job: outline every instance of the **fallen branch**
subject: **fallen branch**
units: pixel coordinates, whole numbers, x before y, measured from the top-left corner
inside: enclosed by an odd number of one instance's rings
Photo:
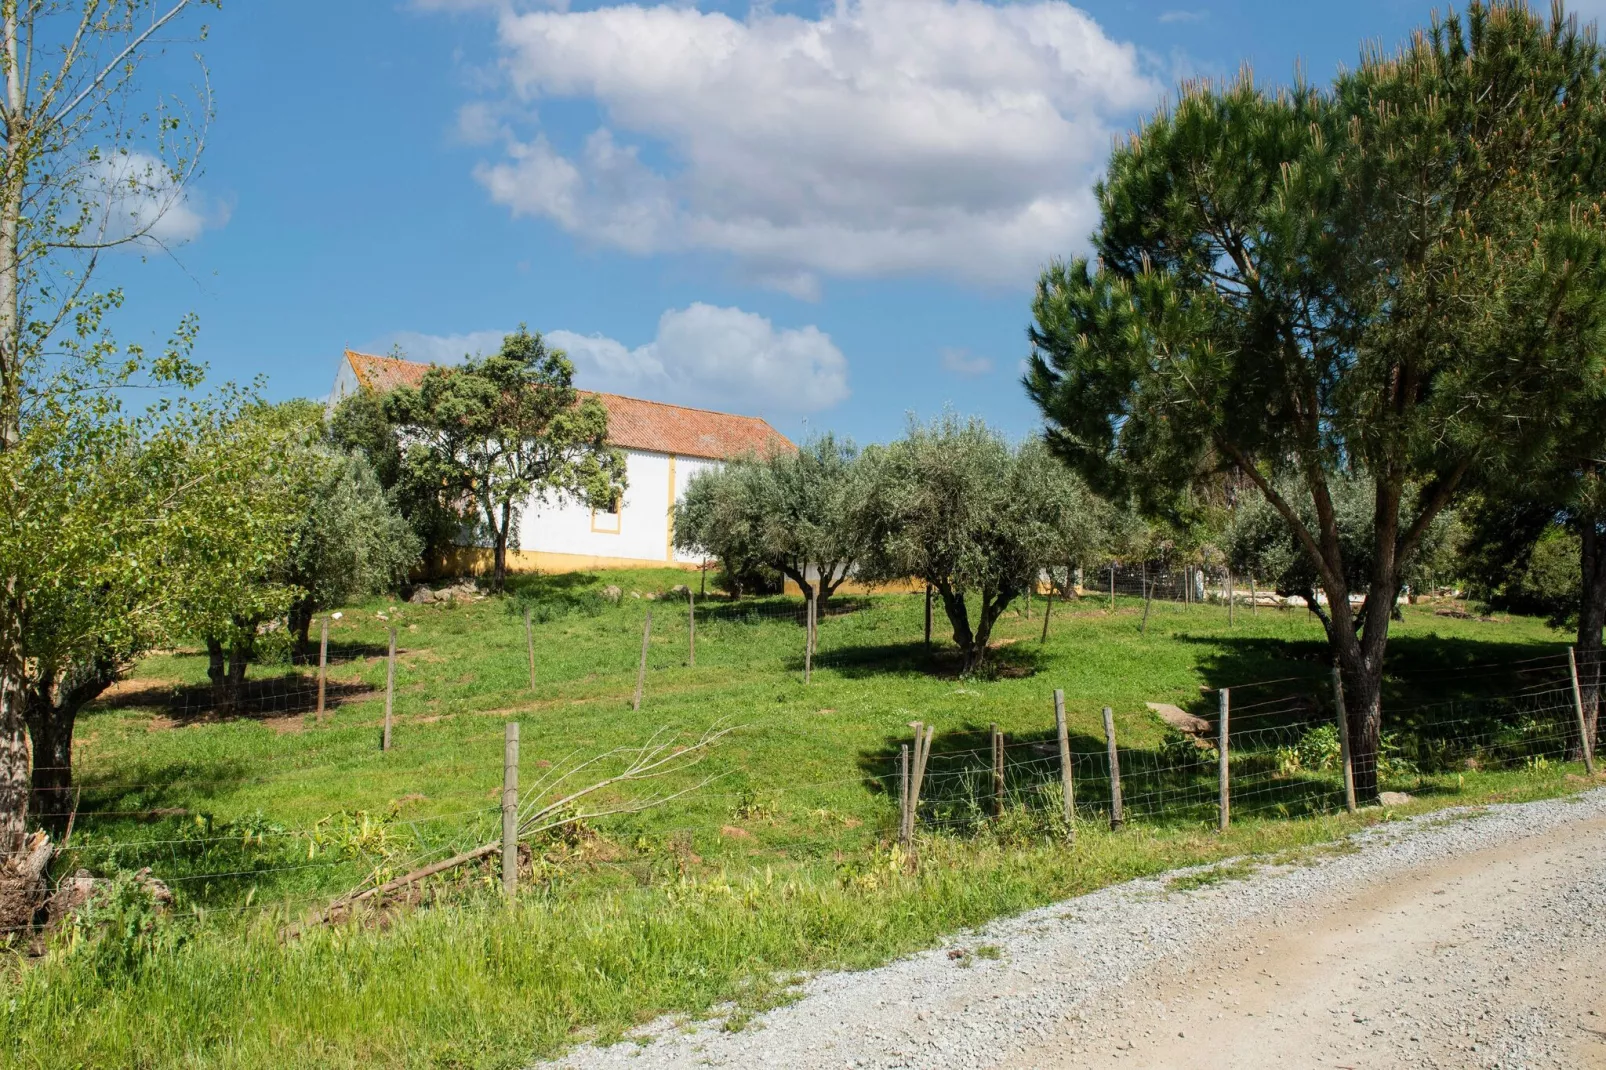
[[[609,786],[656,778],[700,763],[714,744],[740,726],[718,727],[711,727],[694,744],[678,748],[662,738],[666,730],[660,729],[640,748],[617,748],[569,766],[569,758],[545,777],[528,793],[535,798],[574,778],[578,773],[612,757],[632,755],[623,771],[582,787],[536,809],[519,819],[517,837],[520,841],[575,823],[617,815],[643,812],[699,790],[719,778],[715,775],[678,791],[599,810],[565,813],[572,804]],[[374,876],[337,898],[314,919],[314,924],[326,922],[338,911],[364,901],[383,897],[436,875],[495,854],[503,846],[498,839],[413,870],[374,887],[364,887]]]

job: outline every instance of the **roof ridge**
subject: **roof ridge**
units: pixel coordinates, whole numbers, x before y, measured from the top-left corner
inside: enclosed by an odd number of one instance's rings
[[[642,398],[610,391],[601,391],[576,388],[580,393],[598,396],[607,396],[649,405],[706,413],[722,417],[760,422],[770,426],[765,418],[713,409],[699,406],[693,406]]]

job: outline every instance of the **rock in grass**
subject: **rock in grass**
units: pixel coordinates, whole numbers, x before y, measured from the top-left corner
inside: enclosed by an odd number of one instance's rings
[[[1382,806],[1389,807],[1403,806],[1413,801],[1414,796],[1403,792],[1386,792],[1379,792],[1379,801]]]
[[[436,593],[426,585],[419,585],[411,594],[408,599],[409,604],[421,605],[432,604],[438,600]]]
[[[617,585],[609,584],[601,592],[603,599],[611,603],[616,604],[620,602],[623,596],[622,590]]]

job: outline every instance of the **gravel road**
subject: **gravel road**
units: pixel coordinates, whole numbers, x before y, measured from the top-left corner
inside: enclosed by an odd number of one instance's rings
[[[1178,876],[1127,883],[962,934],[942,947],[866,972],[818,976],[803,986],[802,999],[729,1034],[713,1023],[662,1022],[645,1033],[649,1043],[580,1049],[556,1065],[575,1068],[728,1066],[815,1067],[967,1067],[1366,1068],[1606,1068],[1606,788],[1569,799],[1445,812],[1377,826],[1352,838],[1353,851],[1324,853],[1185,890],[1168,886]]]

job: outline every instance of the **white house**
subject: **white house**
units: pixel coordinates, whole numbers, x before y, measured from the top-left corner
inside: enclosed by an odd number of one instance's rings
[[[571,501],[527,507],[521,517],[517,552],[509,550],[508,568],[559,571],[594,568],[697,566],[702,558],[677,552],[674,547],[673,507],[693,475],[746,452],[792,451],[797,447],[762,419],[667,404],[611,394],[581,391],[582,395],[599,398],[609,413],[609,443],[625,451],[627,486],[619,510],[605,514]],[[345,351],[330,397],[330,406],[357,390],[387,391],[401,385],[416,385],[431,365],[423,363]]]

